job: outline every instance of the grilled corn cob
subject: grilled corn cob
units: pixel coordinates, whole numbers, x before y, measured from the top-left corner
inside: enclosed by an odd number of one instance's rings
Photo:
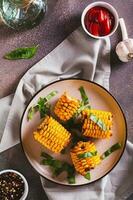
[[[87,109],[83,111],[82,110],[82,115],[84,123],[83,124],[82,131],[84,136],[88,137],[99,138],[99,139],[110,138],[110,137],[112,134],[111,127],[112,129],[112,113],[110,112],[103,111],[97,110],[93,110]],[[90,116],[92,115],[97,117],[98,120],[99,118],[101,122],[102,120],[102,126],[104,123],[104,126],[105,130],[101,128],[98,124],[93,121]]]
[[[42,123],[39,126],[35,132],[33,133],[34,135],[35,140],[37,141],[50,150],[56,153],[62,152],[61,151],[62,149],[67,146],[67,145],[70,141],[70,137],[71,135],[63,126],[54,119],[52,117],[46,116]]]
[[[56,104],[54,110],[54,112],[59,119],[63,121],[66,121],[73,117],[73,116],[77,111],[78,107],[79,109],[80,103],[77,99],[76,99],[69,96],[65,93],[59,98],[59,99]]]
[[[85,142],[79,141],[81,142],[78,142],[76,146],[71,150],[71,153],[70,151],[72,161],[77,172],[84,176],[85,176],[87,172],[91,169],[95,168],[97,164],[98,165],[101,162],[100,155],[98,154],[94,143],[90,141],[89,142]],[[91,156],[85,156],[86,154],[87,153]],[[91,155],[92,153],[92,157]]]

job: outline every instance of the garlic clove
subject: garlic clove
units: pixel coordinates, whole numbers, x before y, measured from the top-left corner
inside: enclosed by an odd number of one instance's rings
[[[126,46],[130,53],[131,51],[133,54],[133,39],[129,38],[129,39],[124,40],[124,42]]]
[[[133,53],[129,53],[128,55],[128,59],[131,60],[133,59]]]
[[[116,47],[116,52],[119,58],[122,62],[128,62],[129,60],[128,56],[129,52],[128,48],[127,47],[124,43],[124,41],[122,41],[119,43],[118,44]]]
[[[128,39],[128,35],[124,19],[122,18],[120,18],[119,21],[122,33],[122,38],[123,40],[121,42],[117,44],[116,48],[116,52],[119,58],[122,62],[127,62],[131,60],[133,60],[133,39],[129,38]]]

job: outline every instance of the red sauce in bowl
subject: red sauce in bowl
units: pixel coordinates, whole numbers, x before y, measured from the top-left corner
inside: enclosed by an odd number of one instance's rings
[[[113,29],[115,21],[115,19],[113,15],[109,10],[104,7],[98,6],[96,6],[94,7],[89,10],[88,11],[85,16],[85,26],[89,33],[90,32],[92,35],[97,36],[105,36],[111,33]]]

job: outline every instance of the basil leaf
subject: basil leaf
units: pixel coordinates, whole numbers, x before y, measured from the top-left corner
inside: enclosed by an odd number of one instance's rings
[[[98,119],[97,116],[96,116],[92,114],[90,114],[89,118],[95,123],[97,123]]]
[[[63,125],[66,129],[71,130],[71,128],[73,128],[75,124],[75,116],[74,116],[65,123]]]
[[[53,176],[58,176],[64,171],[63,168],[52,168]]]
[[[59,160],[54,159],[53,157],[48,154],[44,152],[42,152],[41,155],[41,157],[45,158],[41,161],[41,164],[50,166],[53,173],[53,176],[57,176],[64,171],[68,172],[67,173],[67,179],[70,184],[74,184],[75,182],[75,170],[74,166],[73,166],[66,162],[63,162]]]
[[[93,152],[86,152],[82,154],[78,154],[78,158],[89,158],[97,155],[97,151]]]
[[[31,120],[36,112],[38,111],[38,107],[36,106],[32,107],[31,107],[28,112],[28,117],[27,115],[28,120]]]
[[[41,163],[44,165],[52,166],[53,164],[53,160],[51,159],[43,159]]]
[[[50,104],[48,102],[59,92],[55,91],[53,91],[50,93],[45,97],[44,98],[40,97],[38,103],[37,104],[39,108],[40,116],[41,118],[45,117],[45,115],[49,114],[50,110]]]
[[[82,101],[84,104],[84,105],[89,104],[89,101],[88,96],[87,96],[83,86],[82,85],[79,89],[81,95]]]
[[[90,119],[95,123],[104,131],[108,130],[107,129],[107,128],[103,121],[100,119],[95,115],[91,113],[89,116]]]
[[[75,176],[75,169],[73,165],[69,165],[71,164],[65,162],[64,164],[63,162],[63,167],[61,168],[65,169],[63,170],[67,172],[68,177]]]
[[[39,113],[40,111],[40,118],[46,117],[44,116],[48,114],[50,109],[50,106],[47,102],[47,105],[44,99],[40,97],[38,103],[37,102]]]
[[[38,48],[38,44],[37,46],[28,47],[18,48],[8,53],[4,56],[5,59],[12,60],[25,59],[29,59],[33,57],[36,53]]]
[[[53,97],[58,93],[57,91],[53,91],[50,93],[45,97],[44,98],[40,97],[38,101],[36,106],[30,108],[28,112],[28,119],[30,120],[32,119],[34,114],[35,114],[35,112],[39,111],[40,113],[40,118],[42,118],[49,114],[50,110],[50,106],[49,102],[52,98]]]
[[[119,143],[117,143],[112,146],[101,155],[101,159],[103,160],[104,159],[114,152],[115,151],[121,148],[122,145]]]
[[[75,184],[76,183],[75,179],[75,175],[71,176],[68,176],[67,179],[69,184]]]
[[[111,148],[111,152],[113,152],[121,148],[122,147],[121,143],[117,143],[115,144],[112,146],[111,146],[110,150]]]
[[[81,105],[77,111],[78,116],[83,110],[84,110],[88,108],[89,109],[91,109],[91,106],[88,104],[84,105]]]
[[[89,170],[84,177],[89,180],[91,180],[91,176]]]
[[[53,165],[54,168],[62,168],[63,165],[61,161],[59,160],[54,160]]]
[[[43,157],[47,159],[52,159],[54,158],[45,152],[41,152],[41,157]]]
[[[44,99],[46,102],[50,101],[52,98],[53,97],[58,93],[57,91],[53,91],[47,95]]]

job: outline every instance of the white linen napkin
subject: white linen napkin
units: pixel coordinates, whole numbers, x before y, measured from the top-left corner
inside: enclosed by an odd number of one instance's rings
[[[95,40],[88,37],[80,28],[74,32],[64,41],[55,49],[47,56],[29,70],[27,72],[21,79],[14,96],[12,103],[11,102],[12,96],[7,97],[0,100],[0,116],[3,116],[6,111],[5,119],[0,120],[0,134],[3,134],[2,139],[0,145],[0,152],[1,152],[13,146],[19,142],[19,125],[22,114],[25,107],[27,103],[32,96],[36,92],[45,85],[53,81],[65,78],[74,77],[81,77],[87,79],[92,80],[100,84],[109,89],[110,63],[109,65],[110,42],[108,38],[105,40]],[[45,180],[46,179],[41,179],[43,187],[48,196],[49,200],[98,200],[121,200],[125,199],[133,192],[132,188],[133,188],[132,178],[128,174],[133,172],[131,167],[133,163],[132,157],[133,149],[133,145],[128,141],[124,155],[119,163],[115,168],[109,175],[97,182],[93,184],[86,186],[74,188],[67,188],[50,182]],[[6,124],[5,123],[7,114],[8,116]]]

